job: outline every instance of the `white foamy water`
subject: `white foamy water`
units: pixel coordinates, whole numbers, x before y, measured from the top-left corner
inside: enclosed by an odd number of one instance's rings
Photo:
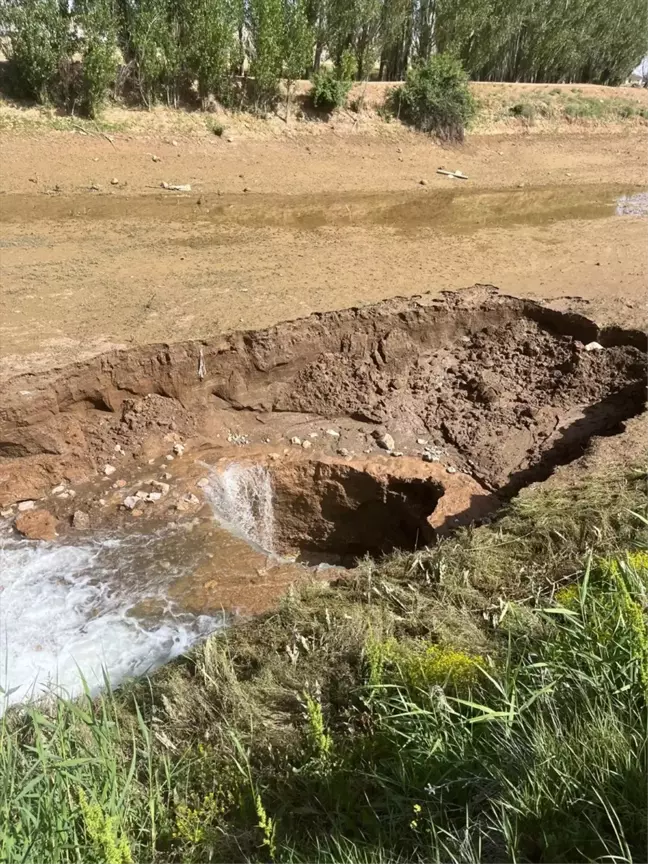
[[[0,713],[10,704],[37,698],[54,691],[73,696],[83,691],[82,674],[93,694],[103,687],[105,673],[113,686],[131,677],[142,675],[186,651],[198,639],[222,625],[221,618],[185,614],[165,598],[169,582],[189,571],[192,565],[191,537],[180,529],[115,539],[108,536],[78,545],[34,542],[15,538],[5,525],[0,538]]]
[[[274,524],[273,493],[271,477],[265,466],[233,463],[223,471],[211,470],[209,486],[205,490],[214,510],[216,517],[223,527],[264,551],[272,553],[274,549]]]

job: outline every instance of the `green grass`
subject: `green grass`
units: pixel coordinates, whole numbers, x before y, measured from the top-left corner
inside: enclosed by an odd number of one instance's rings
[[[318,584],[286,598],[277,611],[209,639],[188,657],[114,694],[9,712],[0,726],[0,861],[104,862],[309,861],[335,862],[644,861],[646,841],[646,698],[648,683],[648,555],[645,551],[646,477],[618,472],[561,487],[522,494],[493,524],[462,532],[429,549],[376,562],[367,560],[334,586]]]
[[[638,102],[621,97],[603,98],[584,96],[579,88],[573,88],[569,92],[556,88],[548,91],[541,89],[531,92],[526,100],[509,105],[506,109],[508,116],[517,117],[531,126],[539,120],[566,120],[570,121],[593,120],[604,122],[616,122],[637,117],[648,118],[648,110],[642,107]]]

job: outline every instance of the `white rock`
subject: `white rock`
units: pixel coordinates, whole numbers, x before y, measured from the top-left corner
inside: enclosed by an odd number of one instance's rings
[[[386,450],[390,451],[394,450],[395,446],[395,442],[393,437],[388,433],[387,432],[378,435],[375,440],[379,447]]]
[[[25,512],[31,510],[35,508],[35,500],[25,500],[27,501],[22,501],[18,503],[18,512]]]
[[[185,452],[185,448],[184,445],[178,443],[174,445],[173,450],[174,454],[181,456]]]
[[[192,493],[188,493],[190,494],[185,495],[182,500],[190,504],[200,504],[200,500],[197,496]]]
[[[110,476],[115,473],[116,469],[115,467],[110,464],[106,464],[104,468],[104,473],[106,476]]]
[[[342,457],[348,457],[349,455],[349,450],[346,448],[342,447],[337,450],[337,454]]]
[[[116,444],[114,448],[115,452],[122,453],[123,455],[124,451],[122,445],[118,443],[119,444]]]
[[[172,461],[174,460],[174,456],[169,454],[165,457],[167,461]]]
[[[302,442],[300,437],[295,436],[290,439],[290,443],[297,446],[301,446]]]
[[[164,472],[162,475],[162,477],[164,480],[168,480],[172,479],[172,474],[168,472]]]
[[[149,465],[153,465],[155,463],[155,459],[153,458],[151,459],[149,459],[148,462]]]
[[[167,483],[155,480],[151,481],[152,486],[160,491],[161,495],[167,495],[170,489],[170,485]]]
[[[13,515],[13,508],[10,507],[10,508],[0,511],[0,516],[4,518],[7,518]]]
[[[604,350],[604,347],[599,343],[595,341],[593,341],[585,345],[585,350],[587,351]]]
[[[401,457],[403,456],[403,452],[401,451],[392,450],[390,454],[393,457]]]
[[[141,500],[146,500],[149,494],[145,491],[140,489],[135,493],[135,497]]]
[[[453,466],[447,466],[446,468],[446,472],[450,474],[452,474],[456,473],[457,469]]]
[[[57,495],[65,491],[65,487],[66,488],[64,484],[60,484],[55,487],[51,490],[51,494]]]
[[[202,478],[196,482],[196,486],[199,488],[204,488],[208,486],[209,484],[209,479],[207,478]]]
[[[309,436],[312,439],[317,439],[319,436],[317,432],[311,432]]]
[[[340,437],[340,433],[337,431],[333,429],[327,429],[325,434],[331,437],[336,439]]]
[[[427,439],[421,438],[417,438],[417,444],[422,446],[427,444]]]
[[[309,449],[313,446],[312,445],[311,441],[307,440],[304,440],[301,445],[303,449]]]
[[[90,528],[90,519],[89,515],[85,512],[80,510],[76,510],[73,515],[72,522],[73,527],[79,530],[86,530]]]
[[[146,500],[150,502],[154,502],[159,500],[163,497],[163,493],[161,492],[151,492],[147,494]]]
[[[128,509],[133,510],[138,504],[140,500],[137,496],[127,496],[123,501],[123,506]]]

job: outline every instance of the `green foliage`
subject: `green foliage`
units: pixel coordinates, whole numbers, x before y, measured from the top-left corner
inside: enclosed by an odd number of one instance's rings
[[[436,54],[423,65],[415,66],[408,74],[406,83],[395,91],[393,98],[397,112],[405,121],[426,132],[433,133],[443,139],[452,140],[463,140],[465,127],[474,117],[476,110],[475,102],[468,88],[468,78],[459,61],[450,55]]]
[[[641,0],[622,0],[613,7],[604,0],[590,0],[566,5],[555,0],[516,0],[515,4],[507,0],[442,0],[438,5],[435,23],[436,43],[441,52],[450,48],[457,52],[472,77],[483,80],[526,81],[578,81],[611,84],[621,84],[645,54],[648,30],[645,6]]]
[[[313,87],[311,95],[314,107],[321,110],[330,111],[344,107],[349,93],[353,85],[356,69],[356,64],[354,54],[348,50],[343,52],[341,58],[335,69],[323,69],[313,75]]]
[[[210,638],[187,658],[116,694],[9,713],[0,723],[0,860],[70,862],[184,861],[458,862],[475,861],[643,861],[646,840],[648,711],[648,553],[645,548],[646,475],[615,473],[557,488],[537,489],[519,496],[495,522],[442,540],[432,548],[364,564],[334,584],[319,583],[292,595],[274,612]]]
[[[309,693],[305,694],[306,713],[308,725],[308,739],[311,750],[316,758],[325,761],[329,756],[331,751],[332,741],[331,736],[327,733],[320,698],[313,698]]]
[[[282,70],[284,43],[284,7],[283,0],[250,0],[250,22],[252,49],[251,71],[254,81],[255,104],[260,108],[265,108],[276,102]]]
[[[534,105],[528,102],[519,102],[521,103],[516,103],[510,107],[509,111],[511,115],[531,121],[535,118],[536,112]]]
[[[4,17],[12,32],[10,57],[13,85],[18,95],[44,103],[54,99],[59,85],[59,70],[62,62],[69,52],[68,20],[57,0],[24,0],[19,4],[7,6]]]
[[[300,78],[312,61],[314,46],[314,32],[308,20],[306,0],[284,0],[284,44],[283,48],[284,66],[284,73],[286,84],[286,114],[289,115],[290,109],[291,92],[294,82]]]
[[[198,92],[204,108],[211,93],[225,103],[229,101],[229,89],[231,85],[230,71],[235,45],[235,29],[237,10],[234,0],[184,0],[182,21],[183,55],[183,59],[188,76],[197,80]]]
[[[50,100],[76,113],[79,108],[91,117],[96,115],[114,78],[120,48],[125,64],[116,77],[126,96],[148,107],[162,100],[173,106],[198,97],[204,109],[212,96],[229,106],[242,91],[235,77],[248,61],[254,106],[264,111],[276,102],[281,76],[286,78],[287,116],[295,80],[313,70],[318,105],[329,110],[344,103],[346,81],[376,77],[383,80],[422,79],[439,53],[456,55],[471,78],[489,80],[621,83],[645,54],[648,26],[643,0],[622,0],[614,6],[601,0],[586,0],[566,5],[559,0],[422,0],[413,4],[406,0],[224,0],[77,0],[68,4],[57,0],[8,0],[0,8],[0,21],[12,33],[10,51],[16,94],[42,102]],[[596,109],[595,100],[575,98],[565,108],[564,116],[577,120],[610,115],[605,108]],[[618,118],[631,117],[642,112],[628,102],[618,107]],[[540,111],[520,103],[521,117],[531,122]],[[322,56],[329,56],[337,72],[328,74],[319,67]],[[353,73],[342,72],[340,67],[352,56]],[[453,136],[458,128],[453,120],[447,130]],[[424,115],[419,104],[412,113]]]
[[[81,43],[82,59],[81,104],[83,113],[92,118],[96,117],[106,97],[109,87],[114,81],[117,69],[117,39],[116,20],[111,0],[86,0],[84,12],[80,16],[80,22],[83,32]]]
[[[125,22],[121,36],[122,51],[132,70],[132,85],[141,103],[148,108],[164,97],[169,104],[177,104],[181,81],[180,70],[180,27],[172,0],[139,0],[133,4],[127,3],[124,16]]]
[[[128,842],[124,835],[118,836],[117,816],[107,816],[98,802],[89,803],[84,790],[79,788],[79,802],[83,825],[89,846],[90,860],[107,864],[132,864],[132,858]]]

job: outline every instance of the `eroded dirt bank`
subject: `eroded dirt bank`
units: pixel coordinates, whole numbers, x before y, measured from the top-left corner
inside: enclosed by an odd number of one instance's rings
[[[593,436],[613,435],[644,408],[646,336],[640,331],[601,327],[584,316],[561,313],[530,301],[503,296],[483,285],[462,294],[387,301],[365,308],[315,315],[259,331],[241,331],[208,341],[148,346],[113,352],[51,372],[17,376],[3,386],[0,434],[0,504],[47,499],[60,523],[67,526],[76,506],[70,487],[88,483],[85,498],[95,524],[109,518],[168,518],[167,512],[194,512],[202,503],[195,485],[207,465],[266,464],[274,478],[281,548],[333,550],[356,555],[428,542],[436,531],[482,515],[497,502],[581,455]],[[181,498],[167,496],[163,474],[171,464]]]

